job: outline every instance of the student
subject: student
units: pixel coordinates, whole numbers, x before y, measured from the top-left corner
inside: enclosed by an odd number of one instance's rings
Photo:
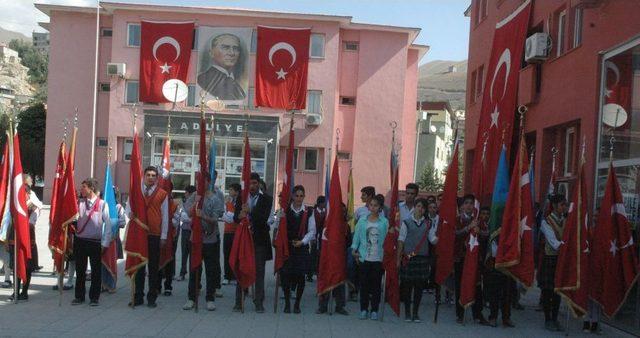
[[[25,265],[26,269],[26,280],[16,279],[18,295],[13,294],[9,297],[9,301],[14,301],[15,297],[19,300],[24,301],[28,301],[28,292],[30,285],[32,273],[37,270],[37,262],[32,258],[27,260]],[[30,238],[31,252],[37,251],[34,234],[38,215],[38,206],[34,204],[30,198],[30,194],[32,193],[30,185],[24,184],[22,188],[26,190],[27,200],[28,216],[30,232]],[[7,236],[8,244],[6,248],[9,252],[10,257],[9,268],[13,271],[15,259],[14,250],[15,243],[14,239],[15,233],[13,226],[13,222],[11,222],[7,230],[8,231]]]
[[[71,304],[74,305],[79,305],[85,302],[86,291],[85,287],[86,279],[87,260],[89,260],[92,267],[91,278],[91,286],[89,292],[89,305],[94,306],[98,305],[102,282],[101,255],[109,246],[111,241],[111,222],[109,212],[108,204],[98,197],[97,193],[98,187],[97,179],[89,178],[83,181],[81,185],[81,193],[82,197],[78,203],[78,213],[79,217],[77,221],[74,243],[74,252],[76,260],[77,274],[75,289],[75,297]]]
[[[175,275],[176,261],[175,261],[177,246],[179,238],[181,211],[179,200],[172,198],[169,201],[169,206],[170,226],[168,231],[172,232],[172,247],[171,257],[168,262],[159,262],[162,264],[166,264],[159,270],[158,284],[157,288],[160,291],[164,285],[164,288],[163,296],[171,296],[173,291],[172,284]]]
[[[222,284],[226,285],[235,280],[232,270],[229,263],[229,259],[234,237],[238,224],[233,219],[235,208],[236,200],[240,193],[241,187],[239,183],[234,183],[229,186],[229,193],[225,202],[225,212],[222,218],[225,224],[224,227],[223,250],[224,255],[224,279]]]
[[[425,217],[425,212],[427,208],[427,201],[424,199],[416,199],[413,210],[413,214],[403,221],[401,225],[398,238],[397,257],[397,263],[400,270],[400,290],[402,299],[405,305],[405,322],[420,322],[419,313],[419,307],[424,287],[426,285],[429,275],[429,249],[428,242],[433,244],[437,243],[436,230],[436,226],[432,226],[429,221]]]
[[[488,321],[490,326],[497,327],[497,322],[498,312],[500,311],[502,315],[502,323],[504,327],[515,327],[510,319],[511,309],[511,299],[513,290],[511,286],[513,282],[511,278],[495,268],[495,258],[497,254],[499,239],[499,230],[496,229],[494,237],[490,239],[487,258],[484,264],[486,268],[483,278],[484,293],[488,296],[490,312]]]
[[[411,218],[414,210],[415,202],[419,192],[419,186],[414,183],[408,183],[405,187],[405,197],[404,201],[399,202],[399,206],[400,220],[401,222],[407,219]]]
[[[181,225],[181,264],[180,275],[177,280],[181,281],[185,280],[185,276],[189,270],[188,266],[191,249],[191,227],[194,210],[196,193],[196,187],[192,185],[188,185],[185,189],[185,193],[184,195],[180,221]]]
[[[383,257],[383,245],[388,229],[388,220],[381,215],[384,204],[384,198],[380,193],[369,201],[369,215],[361,218],[357,223],[351,248],[353,256],[359,266],[360,294],[360,319],[366,319],[377,320],[381,293],[381,281],[383,273],[382,263]]]
[[[335,303],[335,313],[342,315],[349,315],[348,311],[345,309],[346,301],[346,295],[345,291],[346,283],[342,283],[330,291],[318,296],[318,309],[316,310],[316,314],[323,314],[328,312],[328,305],[330,297],[334,299]],[[352,236],[347,224],[348,216],[346,204],[342,203],[342,208],[344,219],[344,224],[347,228],[345,232],[346,239],[345,246],[348,253],[351,246],[351,242]],[[316,223],[318,238],[318,257],[320,257],[320,253],[322,249],[322,234],[323,228],[319,227],[316,219]],[[324,201],[324,196],[319,196],[318,201],[322,197]]]
[[[321,238],[325,220],[327,215],[326,204],[326,200],[325,196],[318,196],[316,200],[316,204],[313,208],[313,216],[316,226],[316,234],[314,238],[310,244],[310,249],[311,263],[312,271],[307,274],[307,282],[313,282],[313,275],[318,273],[319,259],[319,250],[321,243],[322,239]]]
[[[366,186],[361,189],[361,200],[364,205],[357,208],[354,213],[354,217],[356,224],[362,218],[368,216],[370,212],[368,205],[371,200],[375,197],[376,193],[374,186]]]
[[[552,212],[542,221],[540,229],[544,236],[545,240],[544,255],[542,260],[540,269],[541,277],[540,279],[542,291],[542,298],[545,317],[545,329],[552,331],[562,331],[562,327],[558,321],[558,313],[561,297],[554,290],[554,286],[555,274],[558,256],[558,251],[563,242],[561,241],[566,222],[565,215],[568,209],[568,203],[563,195],[558,194],[550,197],[550,201],[552,208]]]
[[[293,192],[291,204],[283,216],[286,217],[286,224],[289,247],[289,256],[280,271],[282,282],[282,287],[285,299],[284,313],[291,313],[290,304],[291,290],[295,290],[296,294],[293,312],[297,314],[301,312],[300,303],[305,287],[305,275],[312,271],[311,258],[309,252],[309,246],[316,234],[316,228],[315,219],[313,216],[313,208],[307,207],[303,204],[305,196],[305,190],[303,186],[298,185],[293,188]],[[278,229],[280,217],[276,218],[274,226]],[[276,235],[274,235],[274,246]]]

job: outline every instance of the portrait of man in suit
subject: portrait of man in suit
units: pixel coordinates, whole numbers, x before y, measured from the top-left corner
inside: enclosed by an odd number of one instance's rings
[[[215,33],[206,42],[202,44],[200,68],[197,77],[197,85],[210,96],[216,97],[223,101],[242,101],[246,98],[247,88],[247,50],[245,46],[246,41],[237,34],[229,32],[224,32],[220,33],[218,28]]]

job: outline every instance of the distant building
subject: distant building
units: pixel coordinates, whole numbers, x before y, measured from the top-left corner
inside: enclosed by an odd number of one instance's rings
[[[430,165],[434,168],[438,179],[443,179],[445,171],[448,165],[453,148],[454,134],[454,130],[456,118],[453,110],[448,101],[442,101],[438,102],[419,102],[417,114],[418,124],[417,128],[416,163],[414,177],[417,182],[426,167]]]
[[[36,49],[43,54],[48,55],[49,51],[49,33],[32,32],[32,38],[33,44]]]
[[[9,48],[9,47],[4,44],[0,44],[0,59],[4,62],[14,64],[20,64],[21,60],[18,55],[18,52]]]
[[[0,44],[0,113],[9,109],[21,108],[27,104],[32,95],[32,88],[28,81],[28,68],[21,64],[21,60],[17,51],[10,49],[6,44]]]

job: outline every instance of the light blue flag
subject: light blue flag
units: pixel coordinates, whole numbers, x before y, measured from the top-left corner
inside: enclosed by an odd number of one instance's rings
[[[330,176],[329,165],[327,162],[326,166],[325,185],[325,200],[327,201],[327,205],[329,200],[330,182]]]
[[[534,164],[534,157],[532,156],[530,157],[529,170],[530,187],[531,195],[531,199],[532,203],[535,203],[535,185]],[[532,207],[535,213],[535,207],[534,209],[532,204]]]
[[[494,186],[492,198],[490,219],[489,220],[489,227],[491,239],[492,239],[497,235],[497,231],[500,227],[502,222],[502,218],[508,196],[510,182],[507,162],[506,157],[506,149],[503,144],[500,155]]]
[[[211,142],[209,154],[209,172],[211,181],[210,182],[209,190],[213,191],[217,179],[217,175],[215,174],[216,162],[216,155],[217,149],[216,145],[215,136],[212,135],[211,140]]]
[[[105,202],[108,206],[109,211],[109,215],[111,223],[112,239],[116,238],[119,227],[118,220],[118,214],[116,205],[117,205],[113,183],[111,176],[110,164],[107,164],[105,172],[103,196]]]

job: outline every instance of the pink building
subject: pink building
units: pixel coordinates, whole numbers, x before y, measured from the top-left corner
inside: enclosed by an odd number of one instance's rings
[[[355,188],[373,184],[382,194],[389,191],[389,156],[392,136],[391,121],[397,122],[396,136],[401,145],[400,162],[400,185],[412,181],[416,128],[417,67],[429,47],[412,44],[420,29],[355,23],[345,16],[286,13],[224,8],[163,6],[101,2],[99,21],[96,17],[96,8],[35,4],[37,8],[50,17],[50,23],[40,24],[50,31],[49,91],[45,159],[45,200],[50,198],[57,149],[63,133],[63,120],[73,118],[74,108],[78,107],[80,136],[77,146],[76,176],[78,181],[91,175],[102,180],[110,146],[115,182],[124,193],[128,190],[134,102],[138,112],[138,128],[143,139],[143,166],[160,163],[162,139],[167,135],[167,117],[171,114],[172,159],[175,189],[179,191],[195,181],[194,171],[197,165],[199,103],[196,82],[199,55],[197,42],[193,46],[188,80],[190,97],[171,111],[171,104],[145,104],[138,101],[140,21],[196,21],[195,40],[203,28],[226,27],[233,30],[247,29],[251,41],[247,41],[247,98],[244,104],[228,105],[223,111],[215,112],[215,131],[218,151],[217,164],[220,184],[226,187],[240,179],[242,136],[247,115],[254,170],[262,174],[272,194],[283,179],[285,150],[288,145],[288,118],[283,111],[255,108],[252,103],[255,62],[256,25],[312,28],[308,90],[308,108],[295,120],[297,155],[295,181],[307,188],[307,202],[312,203],[317,195],[323,194],[326,163],[337,155],[345,194],[349,167],[353,168]],[[119,75],[108,75],[107,63],[125,64],[125,71]],[[97,82],[94,77],[96,57],[96,36],[98,36]],[[97,86],[96,110],[94,115],[94,90]],[[338,150],[334,145],[340,129]],[[92,144],[93,126],[96,138]],[[207,109],[208,118],[214,112]]]

